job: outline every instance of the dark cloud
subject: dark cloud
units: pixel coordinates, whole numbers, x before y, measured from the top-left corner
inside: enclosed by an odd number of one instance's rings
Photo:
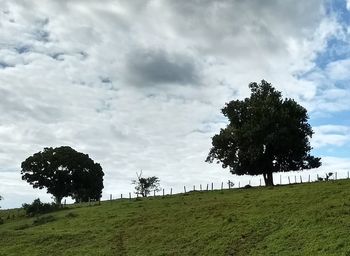
[[[4,68],[15,67],[12,65],[7,63],[0,60],[0,69],[6,69]]]
[[[175,84],[182,85],[194,84],[198,83],[198,70],[194,61],[190,57],[180,54],[170,54],[162,50],[138,50],[133,52],[127,56],[126,66],[128,74],[128,79],[132,84],[141,85]]]

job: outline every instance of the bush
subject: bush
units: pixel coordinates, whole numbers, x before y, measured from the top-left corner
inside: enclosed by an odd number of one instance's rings
[[[46,216],[40,217],[34,220],[33,223],[34,226],[46,224],[46,223],[55,221],[57,219],[54,216],[50,215]]]
[[[23,230],[31,227],[30,226],[29,224],[23,224],[21,225],[20,225],[14,228],[16,230]]]
[[[48,213],[56,210],[60,207],[59,206],[53,203],[42,203],[39,198],[37,199],[35,199],[32,204],[23,204],[22,206],[26,213],[26,215],[32,217],[36,215],[41,214]]]
[[[67,216],[65,217],[70,218],[74,218],[78,216],[79,215],[73,212],[71,212],[65,215]]]

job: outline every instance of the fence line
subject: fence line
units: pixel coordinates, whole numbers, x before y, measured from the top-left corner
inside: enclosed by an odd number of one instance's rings
[[[231,180],[228,180],[227,183],[223,182],[219,183],[218,182],[216,187],[213,182],[205,184],[199,184],[199,189],[196,189],[196,185],[193,185],[193,190],[187,190],[185,185],[183,186],[183,190],[176,193],[172,187],[169,189],[162,188],[158,194],[156,190],[153,191],[153,197],[165,196],[169,196],[179,194],[186,194],[190,192],[198,192],[209,191],[209,184],[211,184],[211,191],[217,190],[232,189],[236,189],[252,187],[259,187],[266,186],[262,184],[262,180],[260,177],[258,184],[260,185],[252,185],[251,179],[248,180],[247,184],[241,186],[241,181],[238,181],[238,185]],[[274,185],[288,185],[297,184],[310,183],[329,180],[338,180],[338,173],[334,171],[333,175],[329,176],[329,173],[325,173],[325,177],[320,177],[318,173],[315,176],[313,180],[310,173],[303,181],[303,176],[299,174],[299,179],[297,179],[297,175],[294,175],[294,183],[292,183],[291,175],[286,176],[282,177],[281,173],[278,181],[280,182]],[[122,196],[124,195],[120,193],[120,197],[113,198],[113,194],[110,194],[109,202],[110,201],[121,199],[128,199]],[[131,192],[129,192],[129,200],[140,197],[138,193],[133,198]],[[348,176],[339,179],[349,179],[349,170],[346,175]],[[152,197],[151,193],[146,197]],[[287,180],[288,178],[288,182],[282,182]],[[104,201],[109,201],[107,200],[101,200]],[[206,184],[206,189],[204,189]],[[224,185],[227,184],[227,186]]]

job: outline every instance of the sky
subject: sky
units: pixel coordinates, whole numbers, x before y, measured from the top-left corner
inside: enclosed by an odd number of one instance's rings
[[[322,158],[322,167],[318,170],[287,175],[314,175],[339,170],[339,176],[345,175],[350,168],[350,71],[350,1],[340,0],[333,1],[255,0],[246,1],[236,0],[191,0],[187,1],[155,0],[86,1],[44,0],[32,1],[0,0],[0,193],[4,198],[0,203],[1,208],[18,207],[39,197],[44,201],[52,200],[45,190],[34,189],[20,177],[21,162],[31,155],[48,147],[67,145],[87,154],[102,166],[105,173],[103,199],[133,192],[132,180],[142,169],[144,176],[159,176],[163,188],[180,193],[184,187],[214,182],[215,186],[229,179],[235,183],[246,184],[251,180],[256,185],[261,177],[236,177],[220,165],[206,163],[205,159],[211,147],[211,138],[228,123],[220,111],[228,101],[249,97],[248,83],[264,79],[273,84],[284,96],[293,98],[308,110],[311,124],[315,133],[311,140],[314,155]]]

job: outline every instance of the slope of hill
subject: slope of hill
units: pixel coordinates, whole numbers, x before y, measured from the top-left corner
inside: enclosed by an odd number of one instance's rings
[[[33,218],[17,217],[8,219],[5,217],[5,223],[0,226],[0,255],[73,255],[215,255],[350,255],[350,180],[311,183],[270,188],[261,188],[241,189],[207,192],[195,192],[163,198],[159,197],[136,200],[118,200],[110,202],[104,202],[100,205],[71,208]],[[0,215],[5,216],[10,215],[8,211],[0,211]]]

